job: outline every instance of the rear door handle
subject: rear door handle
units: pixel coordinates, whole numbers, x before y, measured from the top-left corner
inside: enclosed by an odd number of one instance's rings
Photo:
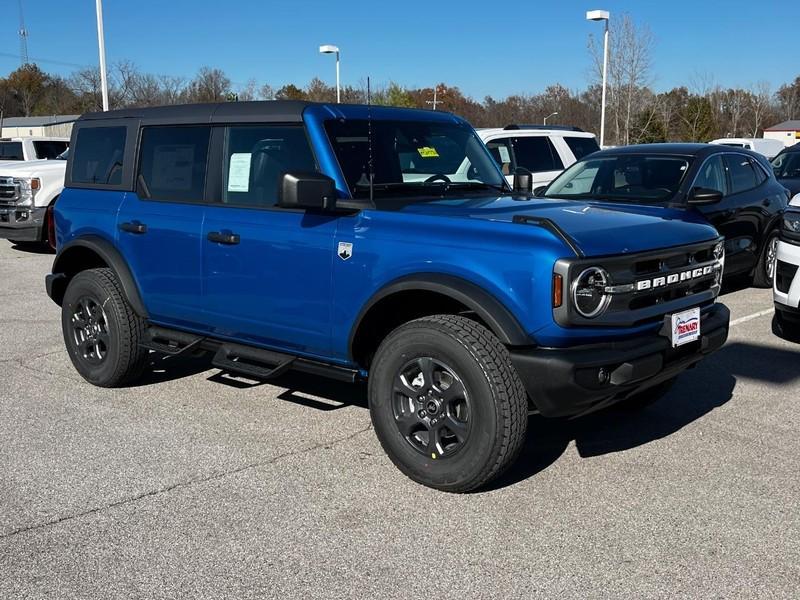
[[[127,232],[137,234],[143,234],[147,232],[147,225],[136,221],[130,222],[124,222],[119,225],[119,230]]]
[[[235,245],[240,243],[240,238],[239,234],[232,233],[228,232],[208,232],[207,239],[212,242],[224,244],[229,245]]]

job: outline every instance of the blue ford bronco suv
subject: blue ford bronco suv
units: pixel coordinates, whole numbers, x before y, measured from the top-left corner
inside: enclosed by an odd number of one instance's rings
[[[75,124],[64,189],[55,210],[58,253],[46,282],[48,295],[62,307],[62,329],[69,358],[84,379],[98,386],[124,386],[139,377],[155,355],[210,352],[214,367],[260,380],[275,377],[290,369],[350,382],[367,379],[370,413],[377,436],[392,461],[413,480],[438,489],[461,493],[484,485],[512,463],[522,447],[530,412],[549,417],[579,416],[619,402],[637,406],[659,396],[679,373],[720,347],[727,339],[729,311],[716,301],[724,259],[722,239],[701,217],[670,208],[534,198],[529,173],[518,173],[511,188],[469,123],[449,113],[391,108],[290,102],[251,102],[131,109],[84,115]]]

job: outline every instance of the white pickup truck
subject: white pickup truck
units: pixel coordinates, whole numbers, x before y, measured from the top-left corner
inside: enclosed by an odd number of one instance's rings
[[[64,151],[52,160],[17,161],[10,163],[0,163],[0,238],[10,239],[13,243],[30,242],[49,244],[52,248],[55,242],[52,219],[52,207],[63,189],[68,150]]]
[[[8,137],[0,139],[0,166],[8,164],[15,164],[21,161],[29,161],[49,159],[54,159],[66,150],[69,145],[69,138],[61,137]]]

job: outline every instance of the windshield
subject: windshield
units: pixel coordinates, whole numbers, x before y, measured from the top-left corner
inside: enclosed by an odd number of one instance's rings
[[[635,155],[620,155],[584,159],[574,164],[550,185],[544,195],[545,197],[570,198],[592,198],[623,201],[642,202],[655,202],[669,199],[676,193],[689,167],[689,160],[682,157]]]
[[[780,154],[771,160],[771,165],[776,178],[800,178],[800,152],[785,152]]]
[[[371,150],[374,177],[373,182],[374,198],[409,196],[442,196],[449,193],[462,193],[466,190],[501,192],[507,191],[505,180],[484,145],[467,124],[418,121],[400,121],[374,120],[371,124],[371,145],[367,120],[332,120],[326,122],[325,127],[353,198],[364,198],[369,196],[369,162]]]

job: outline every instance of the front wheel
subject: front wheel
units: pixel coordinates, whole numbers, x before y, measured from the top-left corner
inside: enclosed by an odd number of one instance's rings
[[[772,287],[776,266],[776,260],[779,235],[777,231],[771,231],[768,236],[760,259],[755,271],[753,282],[756,287],[764,288],[768,288]]]
[[[98,268],[80,272],[70,282],[66,290],[62,305],[62,329],[66,347],[72,363],[81,376],[92,384],[102,387],[118,387],[131,382],[140,376],[147,364],[148,351],[139,346],[144,326],[142,319],[136,315],[124,295],[115,273],[109,268]]]
[[[369,402],[372,421],[383,448],[397,467],[410,478],[429,487],[451,492],[467,492],[486,484],[513,463],[523,445],[527,426],[527,394],[511,363],[508,351],[489,330],[468,318],[452,315],[437,315],[411,321],[394,330],[378,348],[369,375]]]

